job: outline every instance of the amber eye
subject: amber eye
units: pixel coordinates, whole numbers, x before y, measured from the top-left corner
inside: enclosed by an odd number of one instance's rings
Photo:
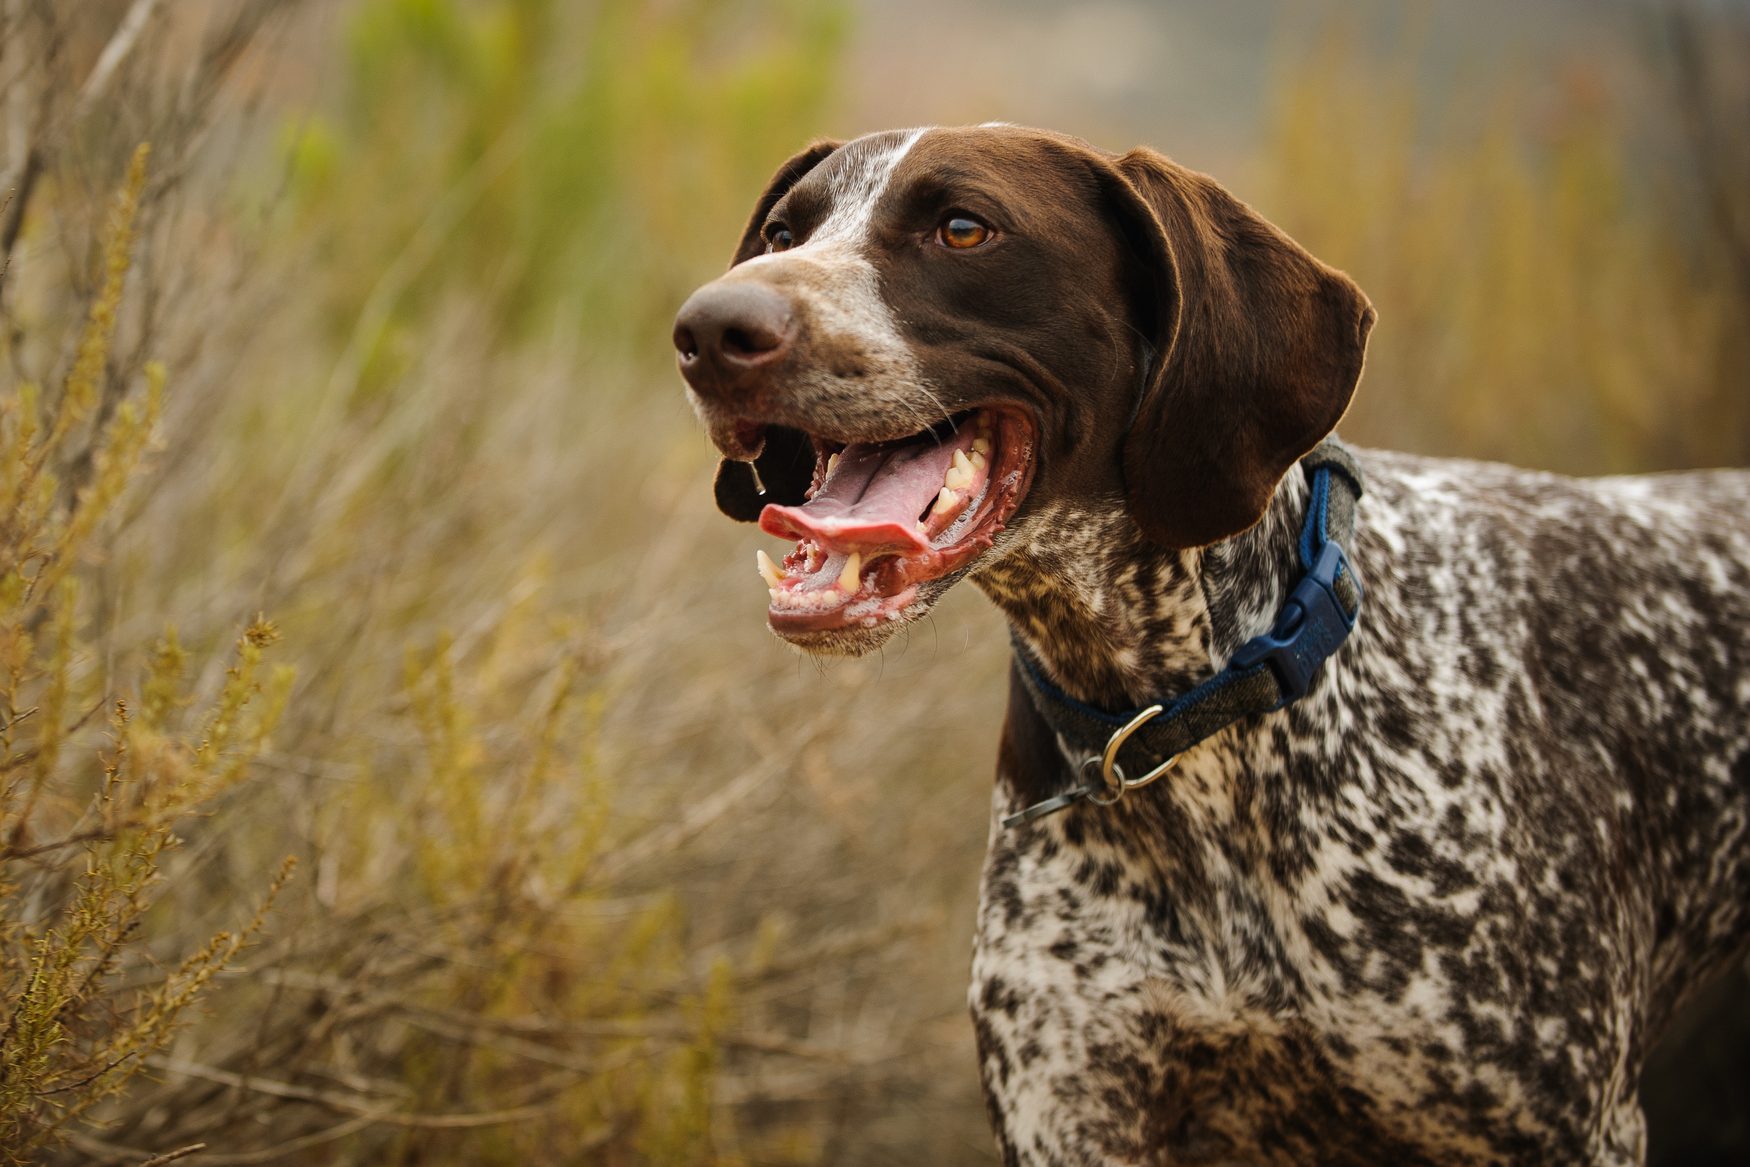
[[[789,249],[793,244],[793,235],[789,228],[780,223],[775,223],[768,226],[767,233],[768,252],[779,252]]]
[[[937,229],[937,239],[942,245],[956,249],[966,249],[976,247],[988,241],[991,235],[990,229],[979,221],[963,215],[954,215],[945,220]]]

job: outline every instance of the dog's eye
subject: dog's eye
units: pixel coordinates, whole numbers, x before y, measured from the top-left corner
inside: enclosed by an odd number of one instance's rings
[[[990,239],[991,231],[987,226],[977,220],[964,215],[951,215],[937,228],[937,241],[948,248],[965,249],[979,246]]]
[[[793,234],[788,227],[780,223],[775,223],[768,226],[766,233],[768,252],[779,252],[789,249],[793,244]]]

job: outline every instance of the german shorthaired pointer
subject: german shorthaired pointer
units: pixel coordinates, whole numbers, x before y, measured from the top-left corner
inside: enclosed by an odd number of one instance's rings
[[[1115,157],[1058,134],[995,125],[887,133],[810,147],[784,165],[759,201],[729,270],[681,309],[674,335],[694,405],[724,456],[715,491],[722,510],[796,543],[779,563],[760,552],[774,632],[813,653],[867,653],[968,577],[1008,616],[1016,650],[970,992],[990,1113],[1008,1164],[1638,1164],[1646,1151],[1638,1081],[1649,1046],[1690,992],[1744,951],[1750,918],[1750,473],[1717,472],[1579,481],[1492,465],[1345,449],[1327,440],[1354,393],[1374,312],[1363,293],[1213,183],[1145,149]]]

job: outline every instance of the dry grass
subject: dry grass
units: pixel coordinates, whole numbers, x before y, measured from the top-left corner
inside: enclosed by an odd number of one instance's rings
[[[1607,53],[1576,57],[1546,77],[1511,71],[1467,79],[1456,98],[1435,105],[1413,84],[1414,49],[1395,68],[1372,65],[1340,31],[1287,69],[1260,175],[1261,199],[1285,229],[1358,279],[1381,310],[1362,394],[1346,432],[1358,440],[1591,473],[1737,464],[1750,460],[1750,397],[1734,373],[1750,355],[1744,322],[1750,287],[1750,203],[1742,180],[1750,139],[1734,112],[1743,109],[1746,78],[1731,56],[1750,41],[1746,28],[1678,8]]]
[[[0,1026],[0,1156],[25,1164],[70,1137],[97,1110],[122,1094],[175,1037],[192,1005],[260,932],[267,910],[292,871],[289,857],[239,931],[175,939],[183,954],[170,960],[152,952],[151,917],[166,889],[163,868],[184,824],[242,783],[278,719],[292,676],[285,670],[263,677],[263,651],[278,637],[271,624],[258,620],[245,630],[215,700],[191,715],[181,684],[182,655],[171,635],[149,656],[138,702],[94,690],[84,659],[77,570],[104,522],[134,477],[160,412],[165,371],[148,365],[139,395],[104,381],[130,262],[134,223],[145,183],[147,150],[137,149],[105,230],[101,275],[67,373],[47,403],[36,385],[22,384],[1,404],[0,547],[0,718],[0,897],[0,985],[4,985],[5,1021]],[[99,746],[85,728],[107,707],[107,741]]]
[[[836,6],[367,0],[351,5],[243,6],[217,24],[178,6],[0,1],[0,162],[20,192],[0,215],[0,385],[13,466],[49,466],[11,549],[57,547],[0,594],[10,673],[0,974],[33,1036],[0,1038],[0,1129],[70,1136],[62,1161],[136,1163],[205,1143],[186,1163],[716,1163],[982,1161],[989,1156],[961,998],[1003,665],[998,621],[969,593],[877,660],[823,668],[782,653],[763,632],[749,535],[708,508],[711,460],[664,358],[668,313],[720,261],[768,167],[817,130],[846,23]],[[1414,109],[1408,81],[1337,41],[1287,73],[1271,146],[1249,180],[1261,208],[1360,278],[1382,310],[1356,436],[1587,469],[1746,459],[1750,429],[1738,381],[1747,290],[1698,206],[1732,220],[1739,185],[1696,170],[1684,186],[1645,181],[1644,150],[1706,120],[1723,99],[1631,74],[1671,102],[1631,124],[1612,89],[1491,85],[1493,115],[1440,129],[1445,108]],[[134,190],[133,247],[108,219],[115,190]],[[1533,133],[1512,112],[1533,98],[1556,112]],[[155,162],[136,189],[127,165],[148,139]],[[105,74],[97,69],[133,14],[141,22]],[[168,367],[161,409],[146,358]]]

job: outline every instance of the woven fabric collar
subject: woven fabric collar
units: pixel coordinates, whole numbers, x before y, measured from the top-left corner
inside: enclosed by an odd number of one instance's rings
[[[1338,649],[1359,617],[1362,591],[1344,548],[1353,538],[1356,504],[1362,493],[1362,475],[1352,455],[1334,440],[1327,440],[1300,461],[1311,487],[1298,547],[1302,573],[1268,632],[1241,645],[1225,668],[1178,698],[1123,712],[1112,712],[1081,703],[1055,687],[1017,641],[1011,669],[1038,712],[1056,734],[1065,756],[1072,762],[1078,786],[1005,818],[1004,827],[1018,826],[1084,800],[1110,806],[1130,790],[1149,784],[1170,769],[1181,753],[1238,720],[1282,708],[1308,691],[1322,663]]]

